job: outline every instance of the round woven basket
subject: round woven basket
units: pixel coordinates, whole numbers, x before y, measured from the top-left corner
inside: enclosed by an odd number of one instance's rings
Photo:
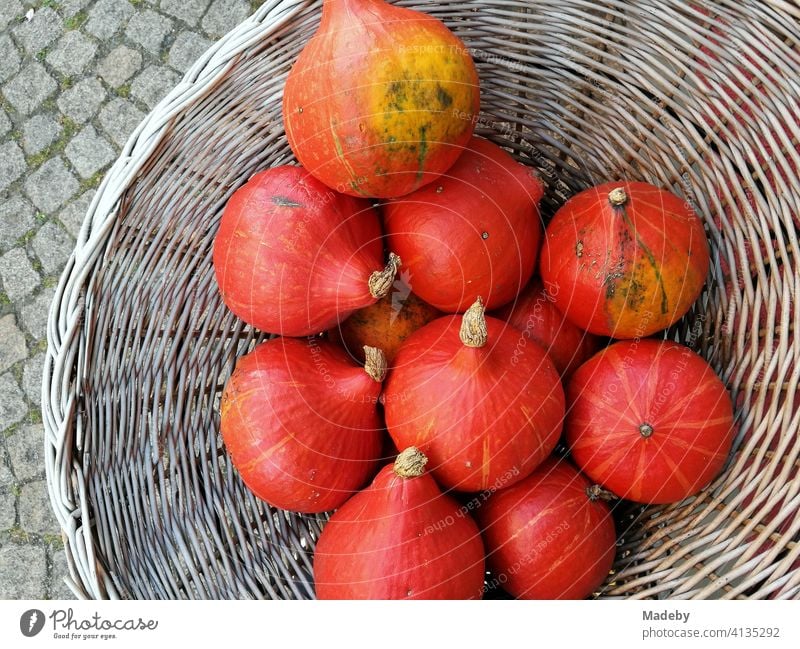
[[[734,451],[723,473],[700,495],[670,506],[616,508],[621,536],[614,570],[597,596],[644,598],[800,598],[800,433],[800,377],[798,235],[800,208],[800,84],[800,11],[789,1],[561,0],[402,0],[399,4],[427,11],[445,21],[471,48],[482,80],[482,111],[477,130],[539,170],[547,185],[545,217],[573,193],[597,182],[622,178],[652,182],[678,193],[704,221],[713,254],[709,285],[692,311],[668,335],[692,346],[717,369],[734,397],[738,430]],[[53,506],[63,529],[72,587],[79,597],[105,598],[312,598],[311,561],[314,543],[327,518],[276,511],[250,494],[233,470],[218,433],[218,396],[237,359],[262,337],[227,311],[218,295],[211,262],[212,243],[225,202],[256,170],[292,161],[281,119],[282,87],[291,64],[320,21],[320,0],[268,0],[257,13],[212,47],[136,130],[95,196],[50,311],[43,397],[47,476]]]

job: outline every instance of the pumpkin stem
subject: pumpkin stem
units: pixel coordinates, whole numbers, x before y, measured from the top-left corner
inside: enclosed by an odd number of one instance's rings
[[[478,348],[485,346],[488,336],[484,311],[484,305],[481,297],[479,296],[476,301],[463,315],[460,331],[460,339],[465,346]]]
[[[617,207],[623,206],[627,203],[628,199],[627,195],[623,187],[619,187],[612,190],[608,195],[608,199],[612,206]]]
[[[604,489],[598,485],[593,485],[586,488],[586,493],[590,501],[594,502],[598,500],[611,501],[619,499],[616,495],[609,491]]]
[[[365,364],[364,369],[369,376],[377,382],[382,382],[385,377],[388,367],[387,359],[383,351],[378,348],[365,345],[363,348],[365,356]]]
[[[394,282],[397,271],[401,263],[400,257],[394,253],[390,253],[388,261],[384,270],[372,272],[368,282],[370,294],[375,298],[380,299],[388,294]]]
[[[643,438],[649,438],[654,432],[653,428],[650,424],[646,423],[642,423],[639,427],[639,432]]]
[[[421,476],[424,472],[424,468],[429,459],[418,449],[412,446],[407,448],[400,453],[395,460],[393,469],[396,475],[405,478],[412,478]]]

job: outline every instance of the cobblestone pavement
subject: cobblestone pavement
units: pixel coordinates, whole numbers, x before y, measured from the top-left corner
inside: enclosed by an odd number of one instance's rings
[[[66,565],[59,529],[48,501],[44,472],[40,396],[47,313],[59,275],[71,252],[85,211],[104,173],[118,155],[129,134],[207,47],[247,17],[264,0],[0,0],[0,598],[72,598],[63,581]]]

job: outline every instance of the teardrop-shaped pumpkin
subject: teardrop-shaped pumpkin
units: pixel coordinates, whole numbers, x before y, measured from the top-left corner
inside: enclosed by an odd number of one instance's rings
[[[275,507],[305,513],[330,511],[342,504],[372,476],[382,447],[382,423],[377,407],[386,360],[374,349],[366,368],[355,365],[341,348],[324,340],[312,337],[308,339],[276,338],[262,344],[240,359],[223,393],[221,404],[221,433],[226,447],[242,479],[254,494]]]
[[[323,530],[314,552],[314,574],[316,594],[319,599],[476,599],[481,597],[484,583],[484,553],[479,531],[467,510],[443,493],[431,476],[423,471],[427,459],[418,449],[410,448],[400,453],[394,463],[383,468],[370,486],[356,495],[335,512]]]
[[[521,333],[505,322],[484,316],[482,303],[479,299],[464,315],[439,318],[411,335],[401,347],[386,384],[383,396],[387,428],[399,449],[415,445],[430,458],[432,472],[441,485],[464,491],[502,488],[524,479],[549,455],[558,441],[564,414],[564,395],[559,376],[543,349],[534,343],[519,345]]]
[[[440,21],[430,15],[377,0],[324,0],[320,26],[295,63],[286,81],[283,99],[283,114],[287,138],[296,157],[312,174],[334,190],[352,195],[383,198],[402,196],[435,179],[454,163],[472,134],[479,109],[479,83],[476,69],[466,46]]]

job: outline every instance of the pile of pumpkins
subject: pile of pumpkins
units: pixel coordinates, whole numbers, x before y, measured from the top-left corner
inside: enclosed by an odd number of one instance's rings
[[[733,440],[732,402],[711,367],[685,345],[648,337],[680,320],[700,294],[709,268],[709,249],[701,221],[677,195],[641,182],[615,181],[588,189],[569,199],[544,228],[538,209],[545,190],[535,170],[520,164],[498,145],[473,135],[479,109],[479,79],[468,49],[441,22],[428,15],[375,0],[325,0],[319,29],[296,60],[285,86],[283,110],[287,138],[300,166],[277,166],[255,174],[227,203],[215,241],[212,260],[223,301],[241,320],[275,336],[240,358],[220,400],[221,435],[239,475],[252,492],[274,507],[307,514],[335,510],[317,542],[314,554],[314,584],[318,598],[480,598],[492,580],[515,598],[583,598],[598,590],[613,565],[616,535],[609,502],[619,498],[650,504],[678,501],[703,489],[723,467]],[[563,435],[569,458],[552,454]]]

